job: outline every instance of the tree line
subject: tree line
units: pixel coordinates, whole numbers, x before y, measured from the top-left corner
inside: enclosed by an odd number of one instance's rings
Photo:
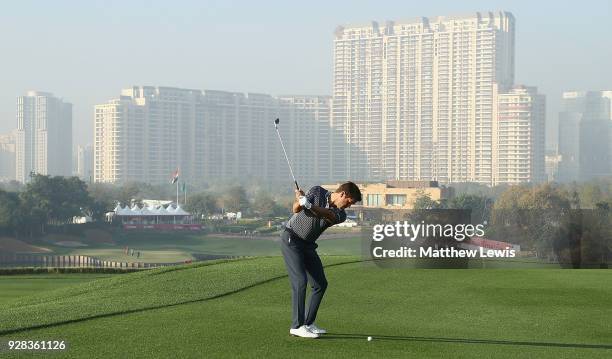
[[[589,182],[562,184],[548,183],[536,185],[527,184],[523,185],[507,186],[501,191],[495,188],[480,188],[474,185],[468,193],[462,193],[447,200],[435,201],[423,193],[416,198],[415,210],[442,209],[471,209],[472,222],[487,224],[485,234],[487,238],[520,245],[523,250],[533,251],[537,257],[551,259],[568,266],[578,267],[586,262],[597,265],[607,266],[607,262],[611,255],[610,250],[612,243],[612,179],[600,179]]]
[[[18,237],[25,236],[32,237],[46,232],[46,227],[50,225],[56,226],[72,223],[74,217],[89,216],[94,221],[104,221],[106,213],[112,211],[118,204],[122,206],[143,206],[143,199],[176,200],[175,187],[168,184],[158,185],[134,182],[118,185],[98,183],[88,184],[76,177],[51,176],[35,174],[27,184],[10,183],[0,190],[0,230],[2,234]],[[191,188],[195,192],[187,196],[187,204],[182,192],[178,198],[182,207],[200,218],[217,213],[241,211],[245,217],[271,218],[289,214],[293,195],[272,195],[260,187],[247,189],[240,185],[226,185],[213,187],[206,190]]]
[[[584,183],[524,185],[488,187],[476,184],[453,184],[456,194],[447,200],[435,201],[422,193],[416,198],[415,209],[468,209],[472,211],[472,219],[482,223],[487,221],[490,225],[489,235],[528,247],[539,248],[550,252],[555,244],[553,237],[558,236],[559,229],[551,228],[557,222],[549,213],[588,208],[609,214],[612,207],[612,178],[605,178]],[[168,184],[153,185],[145,183],[132,182],[119,185],[98,183],[88,184],[75,177],[34,175],[29,183],[23,185],[16,183],[5,184],[0,190],[0,233],[17,236],[33,236],[45,232],[45,226],[68,224],[77,216],[89,216],[95,221],[104,221],[106,213],[113,210],[118,203],[122,206],[142,205],[143,199],[156,199],[175,200],[176,188]],[[186,204],[182,192],[178,194],[182,207],[199,218],[205,218],[213,214],[225,212],[242,212],[244,217],[256,217],[266,219],[289,216],[294,194],[281,192],[273,193],[255,181],[249,186],[233,183],[218,183],[205,188],[186,187],[189,192]],[[528,236],[526,227],[513,227],[509,223],[527,223],[533,232]],[[540,211],[538,215],[526,215],[526,210]],[[610,217],[598,217],[604,222]],[[542,239],[537,244],[533,238]]]

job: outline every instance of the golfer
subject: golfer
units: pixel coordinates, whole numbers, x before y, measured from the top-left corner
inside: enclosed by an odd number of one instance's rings
[[[346,182],[338,187],[333,193],[319,186],[312,187],[305,196],[302,190],[295,190],[295,201],[292,209],[294,213],[287,223],[281,235],[281,248],[287,269],[292,290],[292,325],[290,331],[291,335],[307,338],[316,338],[327,332],[314,324],[318,309],[327,286],[327,282],[321,261],[316,251],[318,246],[315,242],[318,238],[328,227],[346,221],[346,214],[344,209],[361,200],[361,193],[357,185],[351,182]],[[307,311],[305,307],[306,285],[310,282],[312,290]]]

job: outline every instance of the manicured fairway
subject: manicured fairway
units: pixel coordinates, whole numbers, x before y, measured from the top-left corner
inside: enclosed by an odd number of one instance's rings
[[[124,248],[103,248],[85,249],[74,251],[80,255],[84,255],[93,257],[98,259],[111,261],[134,262],[161,263],[170,263],[183,262],[186,260],[192,260],[194,259],[191,253],[182,250],[160,249],[145,249],[139,246],[135,251],[141,251],[139,258],[135,255],[131,256],[125,253]]]
[[[359,357],[546,358],[612,358],[612,305],[612,272],[605,270],[505,269],[473,270],[380,269],[357,261],[356,257],[325,257],[324,262],[330,285],[319,315],[318,324],[331,332],[319,340],[298,339],[288,336],[290,292],[281,257],[216,262],[115,276],[29,297],[0,310],[0,337],[35,339],[63,339],[69,342],[68,357],[171,357],[175,358],[198,357]],[[374,340],[367,343],[366,336],[373,336]]]
[[[34,275],[0,275],[0,306],[6,302],[21,298],[30,295],[39,295],[44,292],[79,283],[82,283],[111,276],[104,274],[38,274]]]
[[[89,255],[101,259],[119,261],[162,262],[179,262],[188,259],[194,259],[193,254],[203,254],[229,256],[268,256],[281,255],[278,241],[269,239],[230,237],[224,237],[212,235],[195,235],[176,233],[168,233],[142,232],[140,233],[129,233],[116,237],[114,245],[89,243],[89,247],[75,248],[64,248],[52,247],[58,254],[83,255]],[[357,233],[352,238],[332,239],[323,239],[319,241],[319,253],[331,255],[361,255],[361,241]],[[125,246],[141,252],[141,258],[125,255],[124,250]]]

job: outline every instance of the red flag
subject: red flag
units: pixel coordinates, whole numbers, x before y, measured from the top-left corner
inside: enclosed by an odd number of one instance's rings
[[[179,177],[179,169],[177,168],[173,175],[171,180],[171,184],[173,184],[177,182]]]

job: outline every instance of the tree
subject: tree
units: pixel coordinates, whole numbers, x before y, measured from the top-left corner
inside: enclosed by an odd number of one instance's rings
[[[223,194],[219,199],[219,204],[223,209],[227,211],[238,212],[238,211],[247,212],[249,203],[247,197],[246,192],[242,186],[233,186],[223,193]]]
[[[526,191],[519,197],[518,204],[520,208],[527,209],[550,209],[554,210],[567,209],[571,207],[567,194],[558,187],[548,183],[546,183],[530,189]]]
[[[18,197],[19,201],[19,204],[16,210],[14,228],[16,236],[17,237],[22,234],[31,237],[38,233],[44,233],[44,226],[47,222],[47,214],[37,204],[33,196],[25,192],[21,192]]]
[[[130,206],[133,204],[132,201],[135,200],[135,204],[141,204],[141,200],[140,193],[141,184],[134,182],[126,183],[119,188],[117,194],[117,201],[124,206]]]
[[[91,198],[91,202],[86,213],[92,218],[93,221],[104,221],[106,213],[113,210],[119,201],[115,186],[103,183],[96,183],[88,185],[88,193]]]
[[[501,195],[495,203],[493,212],[491,216],[492,231],[497,239],[513,243],[517,243],[533,249],[537,249],[540,256],[552,253],[554,241],[560,237],[561,223],[571,207],[568,193],[556,186],[549,184],[543,184],[535,187],[523,186],[513,186]]]
[[[15,180],[11,180],[11,181],[0,184],[0,189],[1,189],[8,192],[19,192],[23,190],[25,186],[22,183]]]
[[[589,183],[585,183],[580,186],[580,208],[594,208],[596,203],[601,200],[602,196],[602,192],[599,185],[590,181]]]
[[[269,218],[274,216],[278,211],[278,206],[271,196],[267,193],[263,191],[256,192],[256,194],[251,204],[251,208],[254,215],[263,218]]]
[[[521,185],[517,185],[511,187],[502,193],[495,202],[494,208],[499,210],[500,209],[508,210],[513,209],[518,209],[519,205],[519,199],[523,196],[529,191],[528,187]]]
[[[451,199],[448,204],[448,207],[454,209],[467,209],[471,210],[471,216],[473,221],[478,222],[482,222],[489,219],[490,209],[490,205],[494,202],[486,196],[482,195],[468,194],[463,193]]]
[[[0,230],[6,233],[10,233],[14,231],[18,222],[18,211],[20,204],[18,194],[13,192],[6,192],[0,189]]]
[[[217,208],[216,204],[217,200],[212,194],[204,192],[205,193],[198,193],[190,197],[185,209],[200,218],[204,215],[205,216],[212,214],[216,212]]]
[[[59,176],[54,177],[43,175],[35,175],[27,185],[25,191],[20,194],[23,204],[31,207],[31,209],[38,213],[44,213],[45,223],[58,224],[62,224],[70,222],[74,216],[78,216],[82,215],[84,210],[90,206],[91,202],[91,198],[88,193],[85,182],[76,177],[71,177],[67,178]]]
[[[570,203],[571,207],[577,209],[581,208],[580,198],[578,193],[576,189],[575,189],[571,192]]]
[[[443,202],[439,202],[431,199],[430,195],[421,190],[417,191],[417,196],[415,200],[414,207],[415,210],[437,209],[441,209],[446,208],[446,204]]]

